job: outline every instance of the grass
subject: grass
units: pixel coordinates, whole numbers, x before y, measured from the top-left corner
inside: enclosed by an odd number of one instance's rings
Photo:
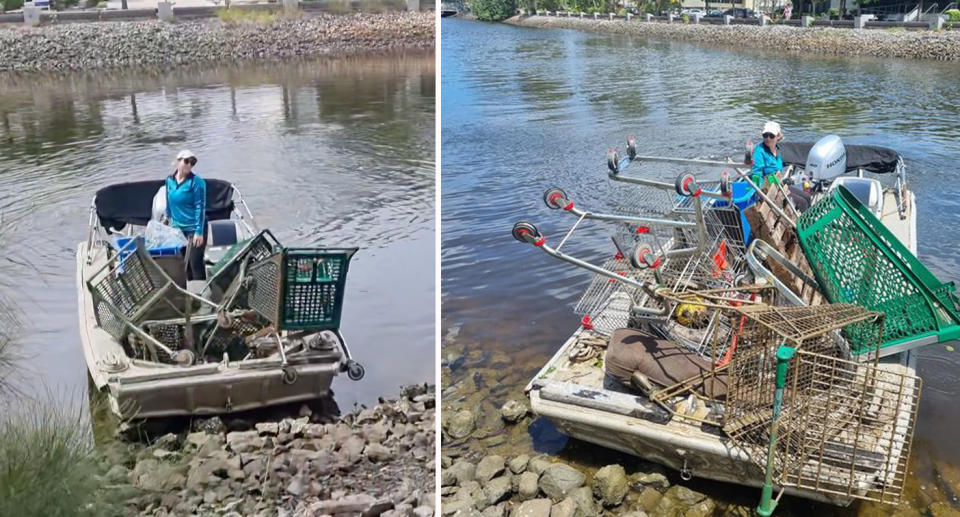
[[[263,25],[267,25],[273,22],[276,18],[276,13],[268,11],[262,10],[234,9],[221,9],[217,11],[217,17],[226,24],[230,24],[235,25],[240,24]]]

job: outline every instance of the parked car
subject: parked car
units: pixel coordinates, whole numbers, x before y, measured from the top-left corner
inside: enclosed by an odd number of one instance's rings
[[[698,15],[702,17],[702,16],[706,16],[706,12],[702,9],[696,8],[691,8],[689,9],[685,9],[681,11],[681,14],[686,14],[691,17]]]
[[[753,19],[758,19],[759,17],[758,13],[752,9],[740,8],[730,8],[723,13],[724,15],[728,15],[734,18]]]
[[[705,16],[712,17],[719,17],[723,16],[724,12],[723,10],[719,9],[711,9],[707,11],[707,15]]]

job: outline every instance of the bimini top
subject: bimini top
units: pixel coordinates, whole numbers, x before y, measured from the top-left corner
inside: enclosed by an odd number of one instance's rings
[[[868,145],[851,145],[845,144],[846,156],[846,173],[860,169],[875,173],[889,173],[896,172],[898,164],[901,159],[900,155],[894,150],[884,147]],[[793,165],[801,168],[805,166],[808,154],[814,143],[810,142],[784,142],[778,145],[782,153],[784,165]]]
[[[157,192],[164,184],[164,179],[122,183],[108,186],[96,192],[94,203],[101,226],[107,229],[122,230],[126,224],[145,225],[151,219],[153,199]],[[206,183],[207,204],[206,208],[207,220],[228,219],[234,208],[233,193],[234,189],[231,183],[221,180],[204,178]]]

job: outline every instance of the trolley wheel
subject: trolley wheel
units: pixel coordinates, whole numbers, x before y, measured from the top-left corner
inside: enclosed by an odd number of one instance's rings
[[[564,208],[570,204],[570,202],[565,192],[560,187],[551,187],[543,194],[543,199],[548,208],[555,209],[559,209]]]
[[[517,222],[513,227],[512,234],[515,239],[521,242],[532,244],[534,243],[542,237],[535,225],[525,222]]]
[[[295,368],[288,366],[282,367],[282,381],[284,384],[291,385],[295,383],[298,379],[299,375]]]
[[[628,156],[631,161],[635,159],[637,155],[636,139],[634,135],[627,136],[627,150]]]
[[[685,196],[690,196],[694,194],[689,187],[690,183],[695,183],[695,177],[690,171],[679,174],[675,182],[675,188],[678,195]]]
[[[359,363],[350,359],[347,364],[347,374],[350,379],[354,381],[358,381],[363,378],[365,374],[365,370],[363,366]]]
[[[612,148],[607,151],[607,163],[608,167],[613,174],[617,174],[620,172],[619,167],[619,156],[615,149]]]
[[[731,185],[730,174],[728,171],[723,171],[721,175],[720,182],[720,192],[723,196],[727,197],[731,197],[732,193],[732,189]]]
[[[194,353],[190,350],[186,349],[181,349],[173,352],[171,356],[171,360],[175,363],[180,366],[189,366],[194,364],[196,357]]]
[[[652,250],[650,246],[640,241],[635,247],[630,257],[630,261],[633,267],[637,269],[646,269],[652,266],[647,261],[648,256],[652,255]]]

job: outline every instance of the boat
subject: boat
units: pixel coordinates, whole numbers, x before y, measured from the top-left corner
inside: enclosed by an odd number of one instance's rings
[[[356,248],[292,248],[282,246],[269,230],[260,230],[238,189],[230,182],[207,178],[207,245],[204,253],[208,279],[186,281],[183,247],[148,241],[154,210],[154,199],[164,180],[130,182],[111,185],[97,191],[91,203],[88,237],[76,250],[76,271],[80,341],[93,388],[103,394],[112,413],[125,420],[222,414],[329,397],[332,379],[342,371],[356,381],[364,376],[363,366],[354,360],[339,328],[347,271]]]
[[[632,188],[616,208],[603,214],[581,208],[561,189],[553,186],[543,194],[546,206],[576,219],[554,248],[533,223],[516,222],[512,237],[595,275],[574,310],[582,316],[581,324],[525,387],[534,413],[551,421],[560,432],[578,439],[649,460],[679,471],[681,479],[701,478],[763,488],[758,513],[770,516],[783,493],[845,507],[855,499],[899,503],[905,481],[922,383],[916,372],[914,348],[960,338],[960,305],[951,284],[939,282],[916,258],[916,207],[900,154],[878,146],[845,146],[837,136],[828,136],[817,142],[783,145],[785,184],[761,188],[750,179],[749,147],[744,161],[694,159],[638,155],[636,138],[628,137],[626,157],[612,149],[607,154],[608,179]],[[591,221],[614,228],[611,257],[598,265],[563,251],[575,232]],[[614,376],[613,350],[631,350],[645,361],[628,378]],[[640,167],[684,168],[673,183],[651,179],[656,174],[627,174]],[[805,194],[812,205],[801,213],[793,200]],[[715,171],[695,176],[691,169]]]

